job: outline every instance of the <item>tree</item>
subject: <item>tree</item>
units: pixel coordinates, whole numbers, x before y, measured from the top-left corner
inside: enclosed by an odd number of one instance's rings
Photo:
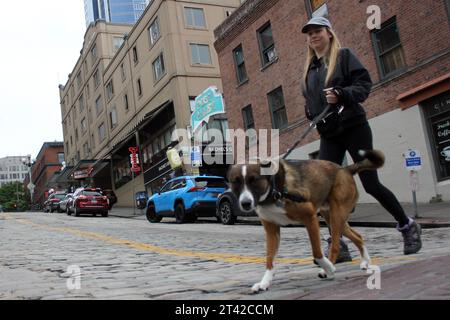
[[[21,182],[11,182],[3,185],[0,189],[0,204],[3,208],[4,211],[24,211],[29,210],[29,194]]]

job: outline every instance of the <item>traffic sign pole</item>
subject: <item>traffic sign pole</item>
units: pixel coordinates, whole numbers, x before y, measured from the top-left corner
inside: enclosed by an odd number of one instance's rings
[[[409,172],[410,184],[412,192],[413,203],[414,211],[414,218],[420,218],[418,211],[417,200],[416,192],[417,192],[419,184],[418,177],[418,172],[422,167],[422,161],[420,153],[418,150],[408,149],[404,155],[405,159],[405,164],[406,168]]]

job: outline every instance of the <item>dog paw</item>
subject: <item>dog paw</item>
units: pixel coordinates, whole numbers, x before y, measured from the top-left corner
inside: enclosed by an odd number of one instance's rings
[[[321,269],[318,274],[318,277],[322,279],[325,279],[330,280],[334,279],[334,273],[329,273],[327,274],[324,269]]]
[[[257,293],[261,291],[267,291],[270,286],[270,282],[262,282],[264,281],[257,283],[252,286],[252,291],[253,293]]]
[[[363,260],[360,264],[360,269],[363,270],[368,270],[370,264],[369,261]]]

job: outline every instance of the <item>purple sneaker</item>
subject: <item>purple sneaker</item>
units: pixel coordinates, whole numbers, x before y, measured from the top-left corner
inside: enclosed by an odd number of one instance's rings
[[[420,250],[422,246],[421,235],[421,226],[409,217],[409,223],[401,228],[400,229],[397,223],[397,230],[401,232],[404,240],[404,254],[407,255],[416,253]]]

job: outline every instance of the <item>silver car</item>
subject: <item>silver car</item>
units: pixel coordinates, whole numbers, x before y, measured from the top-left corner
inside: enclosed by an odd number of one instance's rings
[[[59,204],[59,208],[60,212],[66,212],[67,210],[67,205],[69,201],[73,199],[73,195],[74,194],[70,193],[65,196],[65,197]]]

